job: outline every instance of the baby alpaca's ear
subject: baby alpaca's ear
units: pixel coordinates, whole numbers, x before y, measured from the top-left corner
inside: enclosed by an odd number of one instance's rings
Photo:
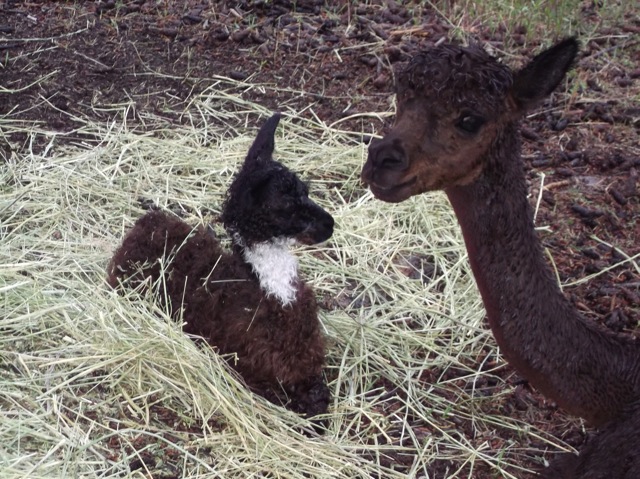
[[[245,165],[255,164],[270,161],[274,150],[274,144],[275,142],[274,135],[281,116],[279,112],[272,116],[264,123],[252,145],[245,160]]]
[[[511,95],[522,114],[534,107],[552,92],[562,80],[573,63],[579,48],[578,41],[572,37],[564,40],[537,55],[522,69],[515,73],[513,86],[511,90]]]

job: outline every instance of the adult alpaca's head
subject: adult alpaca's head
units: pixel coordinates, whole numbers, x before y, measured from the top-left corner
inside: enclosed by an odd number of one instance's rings
[[[228,191],[222,214],[222,220],[226,228],[241,246],[248,247],[267,242],[294,242],[308,245],[322,242],[330,238],[333,232],[334,221],[331,215],[325,211],[308,197],[308,187],[292,172],[284,166],[272,159],[274,147],[274,134],[280,118],[280,114],[274,114],[261,128],[249,152],[241,169],[235,177]]]
[[[308,245],[323,242],[332,236],[334,223],[333,217],[309,198],[307,185],[288,169],[272,159],[274,147],[274,134],[280,118],[280,114],[274,114],[261,128],[249,152],[241,169],[235,177],[228,191],[222,214],[222,222],[240,248],[247,263],[251,264],[263,290],[269,295],[277,297],[284,306],[295,301],[297,292],[297,260],[288,250],[289,245],[298,243]]]

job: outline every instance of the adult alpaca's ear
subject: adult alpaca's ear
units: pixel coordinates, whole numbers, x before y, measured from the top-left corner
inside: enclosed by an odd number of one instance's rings
[[[523,68],[515,73],[513,85],[511,91],[511,95],[521,114],[533,108],[552,92],[560,83],[572,65],[579,49],[579,43],[573,36],[560,42],[536,56]]]
[[[280,113],[275,113],[264,123],[252,145],[245,160],[245,165],[251,165],[271,161],[274,149],[275,141],[274,135],[281,116]]]

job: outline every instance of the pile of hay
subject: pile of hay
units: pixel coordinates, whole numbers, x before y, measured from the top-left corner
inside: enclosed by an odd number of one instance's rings
[[[138,119],[132,127],[125,111],[107,124],[86,123],[70,140],[53,133],[4,123],[5,133],[21,130],[24,140],[8,163],[0,166],[0,466],[4,478],[98,477],[351,478],[435,477],[466,477],[479,467],[505,477],[519,475],[523,455],[536,455],[505,436],[546,441],[536,429],[497,413],[502,388],[484,391],[480,384],[502,384],[491,368],[500,367],[493,339],[481,324],[484,313],[470,270],[455,217],[442,194],[425,195],[395,206],[376,201],[358,182],[367,147],[350,136],[319,124],[304,123],[286,112],[277,133],[275,157],[311,182],[311,196],[336,217],[336,231],[329,243],[297,252],[304,275],[314,287],[322,306],[321,319],[329,341],[327,374],[333,395],[326,434],[313,436],[306,420],[248,393],[213,350],[198,348],[151,299],[119,295],[105,286],[105,266],[117,244],[148,203],[181,211],[189,223],[214,222],[231,177],[247,152],[259,122],[270,113],[253,104],[238,104],[209,92],[195,99],[184,116],[183,126],[170,125],[157,118]]]

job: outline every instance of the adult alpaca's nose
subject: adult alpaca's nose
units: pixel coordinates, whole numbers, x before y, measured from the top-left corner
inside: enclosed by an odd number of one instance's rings
[[[406,170],[409,166],[408,158],[398,138],[391,140],[384,138],[383,139],[374,141],[369,147],[369,159],[373,167],[384,170],[399,171]]]

